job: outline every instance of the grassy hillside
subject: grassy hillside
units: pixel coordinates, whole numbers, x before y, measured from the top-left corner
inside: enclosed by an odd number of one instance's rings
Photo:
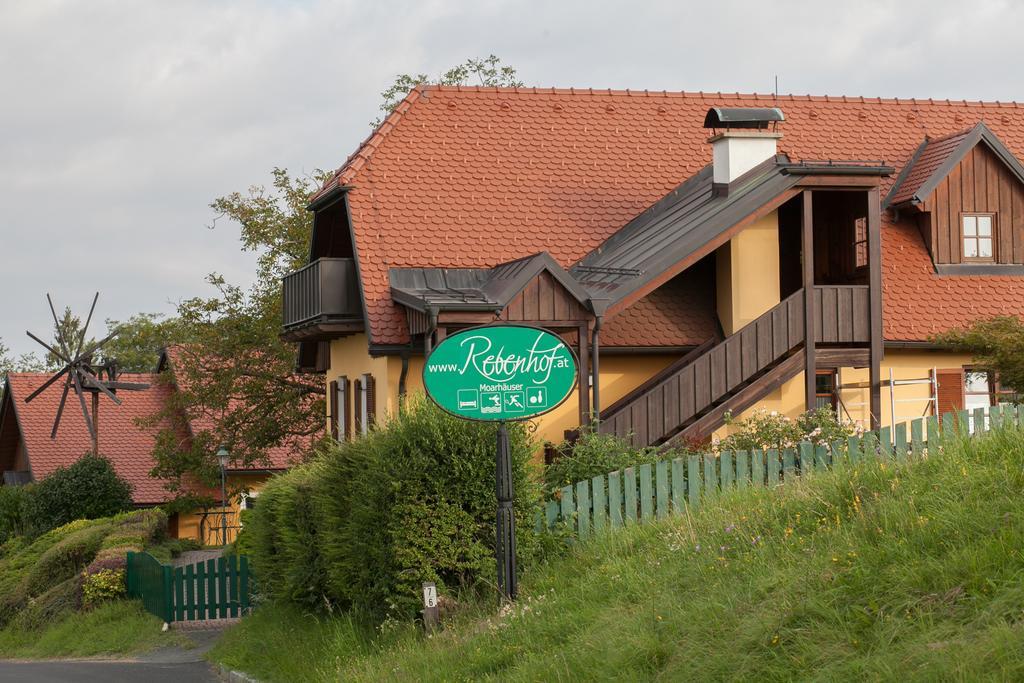
[[[731,493],[694,514],[605,536],[583,545],[523,576],[521,601],[506,615],[467,605],[440,634],[427,639],[405,625],[368,634],[343,617],[314,616],[269,604],[228,634],[213,654],[216,659],[269,680],[525,680],[645,679],[692,680],[1024,679],[1024,432],[1006,430],[972,442],[953,441],[925,461],[903,466],[880,462],[817,475],[774,489]],[[293,656],[300,643],[304,656]]]
[[[123,569],[126,551],[148,548],[170,552],[163,538],[166,528],[166,516],[161,510],[142,510],[94,520],[79,520],[50,531],[36,538],[13,537],[0,546],[0,657],[78,656],[139,651],[171,639],[160,633],[161,621],[144,613],[138,605],[121,600],[90,606],[83,603],[84,574],[90,570]]]

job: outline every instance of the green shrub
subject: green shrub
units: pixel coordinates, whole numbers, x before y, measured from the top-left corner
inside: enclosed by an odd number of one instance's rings
[[[83,574],[82,591],[82,604],[87,608],[91,608],[105,601],[121,598],[126,596],[125,569],[103,569],[90,574]]]
[[[32,486],[0,486],[0,545],[12,537],[25,534],[26,528],[26,515],[28,500]]]
[[[36,630],[58,621],[79,609],[82,604],[82,577],[77,574],[54,585],[38,596],[29,599],[13,621],[17,627],[29,630]]]
[[[272,478],[262,490],[259,504],[249,515],[245,526],[244,543],[252,560],[254,574],[259,577],[258,590],[275,598],[310,605],[322,605],[331,599],[326,586],[326,569],[323,564],[315,512],[313,506],[313,492],[318,470],[317,465],[305,465],[293,469],[286,474]]]
[[[829,444],[837,439],[845,440],[849,436],[862,433],[862,429],[850,421],[840,421],[833,410],[827,407],[823,407],[816,410],[806,412],[794,420],[776,411],[755,410],[750,417],[743,420],[734,420],[727,417],[726,424],[736,427],[736,431],[714,445],[715,452],[772,448],[777,449],[794,447],[802,441],[809,441],[815,444]]]
[[[39,595],[61,582],[78,574],[91,562],[98,552],[110,528],[105,525],[99,525],[75,531],[45,551],[28,573],[25,590],[29,597]]]
[[[33,486],[27,502],[26,517],[31,535],[38,535],[48,530],[79,519],[93,519],[106,517],[130,510],[133,504],[130,484],[116,474],[109,460],[100,456],[87,454],[68,467],[59,468],[50,476]]]
[[[273,479],[261,492],[260,502],[247,521],[246,538],[260,590],[270,597],[302,603],[351,608],[376,620],[414,617],[419,608],[421,582],[434,581],[442,592],[493,590],[495,578],[494,550],[496,425],[455,419],[422,398],[408,402],[401,413],[366,436],[328,449],[310,464]],[[517,550],[522,560],[532,556],[537,546],[532,524],[540,491],[527,474],[531,453],[529,437],[522,425],[510,425],[518,529]]]
[[[160,510],[143,510],[99,520],[77,520],[52,530],[30,541],[18,536],[4,544],[0,562],[0,629],[15,619],[29,624],[57,613],[80,600],[83,575],[102,571],[123,569],[127,549],[141,550],[153,539],[160,537],[166,527],[166,515]],[[72,595],[56,590],[62,586],[65,591],[77,591]],[[131,545],[118,545],[131,540]]]
[[[559,446],[558,457],[544,468],[544,486],[549,493],[553,493],[562,487],[596,476],[646,463],[654,463],[660,456],[655,448],[635,448],[623,439],[614,435],[598,433],[591,429],[584,429],[574,443],[564,443]]]

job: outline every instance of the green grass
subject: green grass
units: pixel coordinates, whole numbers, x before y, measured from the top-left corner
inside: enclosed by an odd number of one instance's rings
[[[693,514],[605,535],[523,575],[521,600],[507,615],[482,605],[465,606],[438,635],[426,638],[407,625],[368,634],[345,617],[310,616],[293,607],[266,605],[227,635],[212,653],[213,658],[271,681],[302,680],[686,680],[1024,680],[1024,431],[1001,430],[974,442],[950,440],[942,452],[914,464],[873,463],[817,474],[779,488],[730,493]]]
[[[75,613],[60,621],[41,630],[23,629],[13,625],[0,631],[0,658],[33,659],[114,655],[122,656],[144,652],[159,646],[186,645],[190,642],[175,631],[161,633],[162,622],[144,611],[138,602],[118,601],[105,604],[87,612]]]

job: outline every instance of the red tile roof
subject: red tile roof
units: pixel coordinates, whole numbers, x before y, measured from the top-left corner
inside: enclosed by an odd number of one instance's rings
[[[898,204],[910,200],[927,180],[942,166],[970,133],[973,129],[968,129],[934,140],[929,140],[911,167],[909,172],[890,200],[890,204]]]
[[[390,298],[387,270],[392,267],[486,267],[544,250],[568,268],[647,207],[711,161],[703,118],[709,106],[780,106],[786,115],[780,149],[795,160],[852,159],[882,160],[900,170],[927,136],[942,137],[983,120],[1018,157],[1024,156],[1024,109],[1019,104],[864,98],[577,90],[432,87],[416,88],[346,162],[322,192],[339,185],[351,185],[350,202],[372,341],[378,344],[405,343],[408,338],[403,314]],[[917,286],[944,293],[928,316],[947,327],[964,321],[956,313],[973,304],[974,296],[957,292],[955,279],[917,271],[928,257],[922,240],[888,226],[884,229],[885,333],[890,340],[919,340],[918,325],[902,318],[921,306]],[[979,278],[992,292],[995,306],[1017,310],[1024,299],[1024,278]]]
[[[134,501],[138,504],[155,504],[165,502],[171,498],[162,481],[148,476],[155,463],[151,455],[155,442],[155,431],[139,428],[136,419],[150,417],[162,409],[173,391],[172,387],[160,383],[158,374],[124,374],[123,381],[151,384],[148,390],[117,393],[123,404],[118,406],[105,396],[99,398],[99,451],[110,459],[116,472],[132,484]],[[91,450],[91,441],[79,403],[73,391],[69,395],[56,439],[49,438],[63,389],[63,383],[58,381],[28,404],[23,400],[43,384],[51,375],[40,373],[12,373],[8,376],[12,402],[28,454],[34,481],[38,481],[50,475],[59,467],[66,467]]]
[[[697,346],[715,335],[717,330],[713,284],[713,270],[698,264],[663,285],[620,313],[609,318],[603,325],[601,336],[601,347],[656,346]]]
[[[123,404],[118,406],[104,396],[100,396],[100,453],[110,459],[116,472],[132,484],[134,503],[144,505],[164,503],[172,498],[165,481],[151,477],[150,473],[156,464],[152,454],[158,431],[171,424],[166,420],[154,429],[140,427],[136,421],[154,416],[167,408],[177,388],[166,376],[153,373],[136,374],[123,373],[122,381],[150,384],[147,390],[117,393]],[[50,440],[50,434],[64,385],[58,381],[28,404],[23,400],[52,376],[47,373],[10,373],[10,398],[27,451],[33,479],[37,481],[49,476],[59,467],[67,467],[91,449],[91,441],[79,403],[74,393],[70,392],[56,439]],[[266,462],[248,468],[240,467],[232,469],[245,470],[286,469],[300,460],[302,455],[309,452],[309,444],[296,442],[269,449]],[[174,426],[183,444],[195,434],[213,428],[215,422],[205,415]],[[5,448],[12,448],[16,442],[12,439],[4,438]],[[192,490],[205,492],[205,487],[197,486]]]

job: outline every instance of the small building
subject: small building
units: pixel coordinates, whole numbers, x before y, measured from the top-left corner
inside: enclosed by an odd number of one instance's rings
[[[995,314],[1024,315],[1024,108],[1018,104],[828,97],[422,86],[416,87],[311,200],[314,223],[309,265],[284,279],[283,338],[298,342],[299,367],[322,373],[329,392],[329,424],[339,438],[358,436],[382,412],[394,412],[400,395],[420,389],[423,358],[446,334],[470,326],[508,320],[554,329],[577,352],[582,372],[576,399],[538,419],[538,435],[549,443],[598,418],[599,428],[647,446],[725,435],[725,417],[763,408],[794,415],[827,404],[844,417],[874,426],[996,401],[996,378],[971,367],[971,357],[936,347],[931,335]]]
[[[23,400],[53,376],[49,373],[11,373],[7,378],[0,404],[0,469],[3,473],[3,485],[21,485],[43,480],[59,468],[68,466],[92,450],[91,438],[83,415],[73,393],[69,398],[54,439],[51,435],[64,384],[56,382],[28,404]],[[131,484],[134,504],[139,508],[166,504],[175,497],[165,482],[150,475],[156,464],[153,453],[158,431],[170,427],[177,433],[183,446],[187,446],[195,434],[212,426],[202,421],[165,421],[156,427],[144,426],[141,422],[166,411],[177,389],[173,374],[173,353],[161,355],[159,373],[122,373],[120,381],[150,385],[146,390],[120,392],[121,406],[100,396],[99,453],[109,459],[118,475]],[[205,545],[222,544],[222,522],[227,526],[227,542],[232,541],[240,525],[240,510],[253,504],[260,488],[273,473],[285,470],[301,456],[291,447],[280,447],[267,453],[268,467],[229,467],[226,472],[229,489],[233,494],[226,510],[219,505],[171,515],[168,527],[172,536],[196,540]],[[191,492],[220,501],[220,489],[196,485]]]

